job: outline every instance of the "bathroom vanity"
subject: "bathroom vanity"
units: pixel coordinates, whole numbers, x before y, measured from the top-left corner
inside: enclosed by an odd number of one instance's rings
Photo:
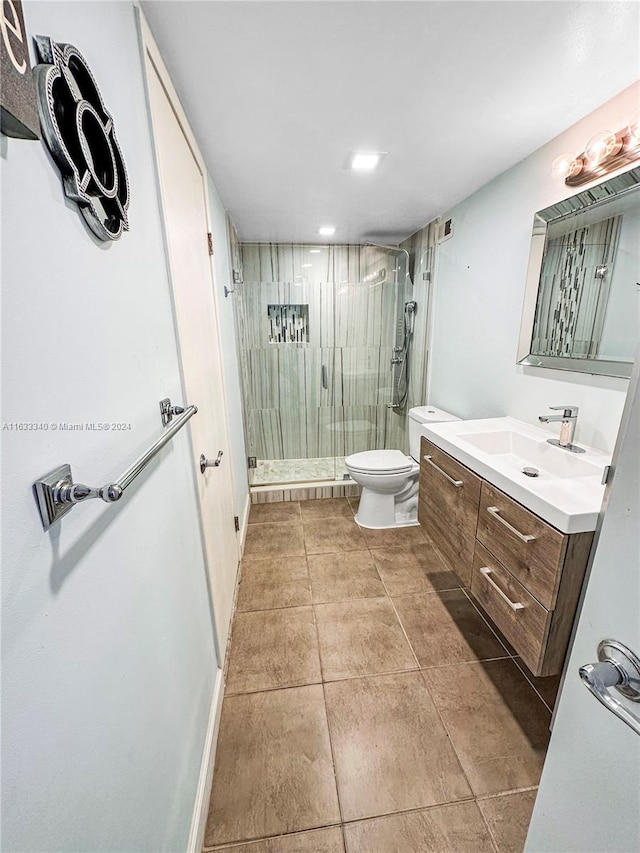
[[[435,425],[424,430],[420,454],[419,522],[447,564],[503,634],[534,675],[547,676],[561,672],[584,577],[604,489],[601,483],[603,470],[610,457],[590,450],[586,459],[571,458],[571,454],[545,442],[549,433],[508,418]],[[530,479],[522,468],[534,469],[537,473]]]

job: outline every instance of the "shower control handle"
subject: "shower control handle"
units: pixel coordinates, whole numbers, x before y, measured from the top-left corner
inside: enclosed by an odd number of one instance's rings
[[[321,383],[324,390],[328,389],[328,375],[326,366],[323,364],[321,368]]]

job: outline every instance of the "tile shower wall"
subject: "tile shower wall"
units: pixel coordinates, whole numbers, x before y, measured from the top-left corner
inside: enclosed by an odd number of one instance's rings
[[[398,291],[395,255],[372,247],[265,244],[242,244],[243,281],[238,300],[239,341],[247,425],[249,454],[263,460],[343,457],[363,449],[394,447],[408,451],[405,417],[386,407],[392,399],[391,361],[396,334]],[[269,305],[306,306],[308,342],[270,343]],[[421,385],[423,372],[420,368],[414,381]],[[340,479],[344,469],[340,466],[336,473]]]
[[[415,233],[400,245],[409,252],[410,262],[409,272],[412,283],[412,294],[409,298],[415,300],[417,304],[410,362],[409,391],[407,410],[411,407],[424,404],[427,400],[426,380],[428,363],[429,328],[430,324],[432,284],[434,277],[434,266],[437,241],[438,223],[434,221]]]

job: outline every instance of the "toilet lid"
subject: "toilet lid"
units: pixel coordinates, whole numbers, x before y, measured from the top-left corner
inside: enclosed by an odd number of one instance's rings
[[[406,471],[410,471],[414,463],[412,459],[398,450],[374,450],[359,452],[346,457],[345,464],[350,468],[364,472],[395,473],[401,473]]]

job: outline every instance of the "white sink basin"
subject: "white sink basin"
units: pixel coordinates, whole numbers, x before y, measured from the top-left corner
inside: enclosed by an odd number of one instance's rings
[[[511,497],[563,532],[572,533],[595,530],[604,492],[601,482],[604,469],[610,462],[610,456],[592,448],[585,448],[585,454],[576,454],[547,443],[547,439],[555,434],[509,417],[453,422],[426,425],[421,429],[426,438]],[[527,476],[523,471],[524,467],[536,469],[538,476]]]
[[[578,478],[592,476],[602,476],[602,466],[586,460],[583,455],[565,451],[558,453],[556,448],[548,443],[545,438],[532,438],[510,428],[491,432],[479,433],[464,436],[464,440],[480,450],[492,456],[495,460],[510,466],[520,472],[526,467],[538,468],[538,477],[546,479],[559,478]]]

